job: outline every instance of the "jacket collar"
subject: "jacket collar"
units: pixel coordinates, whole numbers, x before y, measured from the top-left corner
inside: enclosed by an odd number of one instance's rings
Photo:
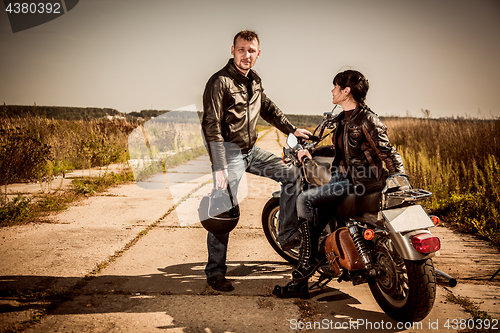
[[[358,105],[351,115],[348,119],[345,119],[345,115],[344,111],[342,111],[340,120],[342,124],[344,124],[349,123],[359,115],[363,110],[367,110],[368,108],[365,104],[365,106]]]
[[[233,78],[237,79],[238,81],[246,83],[248,79],[248,77],[250,77],[255,81],[260,84],[261,80],[261,79],[259,75],[252,69],[249,70],[247,77],[240,72],[236,67],[234,64],[234,58],[230,58],[226,66],[225,67]]]

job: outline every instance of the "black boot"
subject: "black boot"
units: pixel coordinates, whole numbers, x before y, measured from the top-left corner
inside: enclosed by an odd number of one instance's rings
[[[309,299],[310,297],[308,289],[308,281],[302,282],[298,282],[292,281],[283,287],[276,285],[272,293],[279,298],[296,298]]]
[[[300,253],[298,262],[297,269],[292,272],[292,277],[295,282],[302,282],[307,281],[309,277],[313,275],[323,261],[324,258],[318,261],[318,239],[319,235],[315,232],[311,232],[311,226],[314,230],[314,224],[307,221],[303,221],[300,226],[301,230],[302,237],[302,241],[300,249]]]

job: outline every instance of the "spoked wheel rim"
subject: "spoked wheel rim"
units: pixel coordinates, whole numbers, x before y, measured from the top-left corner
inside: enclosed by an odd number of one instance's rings
[[[277,246],[281,249],[281,246],[278,240],[279,217],[279,206],[278,206],[274,208],[273,208],[268,218],[268,227],[274,242]],[[291,257],[296,260],[298,260],[299,256],[299,247],[289,250],[285,251],[281,250]]]
[[[395,307],[400,307],[407,302],[409,295],[409,284],[406,266],[402,257],[394,250],[389,242],[385,241],[382,247],[380,244],[373,249],[374,261],[376,263],[379,273],[375,280],[378,287],[387,301]]]

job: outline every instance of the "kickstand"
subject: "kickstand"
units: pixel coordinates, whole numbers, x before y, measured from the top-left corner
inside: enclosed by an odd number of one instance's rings
[[[317,281],[309,287],[309,290],[316,288],[321,289],[325,287],[333,278],[332,276],[321,273],[320,277],[319,277],[318,281]]]

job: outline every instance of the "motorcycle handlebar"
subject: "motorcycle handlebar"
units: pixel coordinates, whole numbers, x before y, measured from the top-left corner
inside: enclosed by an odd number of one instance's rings
[[[299,140],[300,143],[302,143],[306,141],[310,141],[319,142],[321,138],[317,136],[313,135],[309,135],[308,139],[300,137]]]
[[[314,135],[310,135],[308,139],[309,140],[318,142],[316,141],[320,141],[320,138],[319,137]]]

